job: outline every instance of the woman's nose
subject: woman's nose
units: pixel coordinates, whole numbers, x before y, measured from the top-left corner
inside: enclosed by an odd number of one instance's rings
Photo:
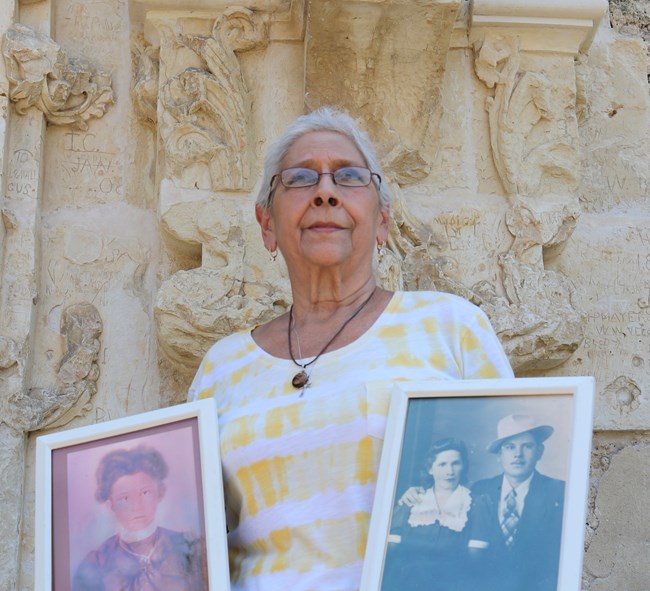
[[[319,207],[326,203],[331,206],[337,206],[340,202],[337,190],[337,186],[334,182],[333,177],[331,173],[325,173],[321,175],[312,199],[312,202],[315,206]]]

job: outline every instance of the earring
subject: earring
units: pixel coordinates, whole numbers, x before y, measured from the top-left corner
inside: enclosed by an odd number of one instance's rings
[[[384,243],[379,241],[377,241],[377,245],[376,247],[378,256],[379,256],[383,255],[384,247]]]
[[[277,258],[277,249],[273,249],[275,250],[270,251],[270,260],[273,262],[275,262]]]

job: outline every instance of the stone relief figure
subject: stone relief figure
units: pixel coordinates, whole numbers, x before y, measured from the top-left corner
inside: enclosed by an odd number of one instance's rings
[[[512,203],[504,221],[514,240],[508,251],[499,255],[498,262],[502,272],[500,286],[483,281],[468,288],[450,278],[447,271],[449,259],[434,256],[431,262],[431,273],[438,288],[458,294],[481,306],[489,316],[515,370],[520,373],[555,367],[568,359],[583,340],[585,318],[579,308],[574,286],[565,275],[545,268],[546,263],[559,252],[573,232],[579,215],[577,208],[570,207],[571,197],[539,195],[543,176],[549,172],[563,183],[564,195],[570,195],[577,181],[577,157],[566,130],[570,125],[561,121],[571,93],[554,90],[551,82],[543,73],[521,72],[517,39],[496,39],[488,36],[477,51],[475,64],[477,75],[494,93],[487,102],[491,149],[496,168]],[[534,129],[543,122],[551,125],[549,134],[533,134]]]
[[[249,10],[241,8],[231,8],[215,19],[211,37],[179,34],[174,42],[194,51],[206,65],[207,69],[190,67],[169,79],[161,88],[160,99],[162,108],[159,124],[166,155],[166,167],[181,186],[215,190],[250,190],[250,157],[251,141],[249,124],[251,113],[249,92],[243,77],[237,54],[261,47],[269,41],[264,21]]]
[[[132,94],[135,109],[140,119],[148,123],[155,124],[157,120],[157,102],[159,82],[159,49],[147,45],[141,40],[136,43],[132,53],[135,64],[134,83]]]
[[[431,252],[439,246],[430,228],[411,215],[405,203],[400,186],[395,183],[390,185],[394,200],[391,206],[390,231],[384,248],[379,252],[377,273],[383,287],[392,290],[415,289],[429,289],[434,287],[432,283],[426,284],[427,273],[421,271],[433,260]]]
[[[67,307],[63,312],[61,322],[61,333],[67,342],[66,351],[60,363],[57,375],[60,386],[52,388],[32,388],[26,391],[18,391],[10,394],[6,420],[12,425],[22,431],[31,431],[65,424],[84,409],[96,392],[96,383],[99,377],[98,359],[100,348],[100,338],[103,328],[102,320],[96,308],[91,303],[79,303]]]
[[[175,205],[162,218],[163,234],[168,245],[177,250],[199,244],[202,252],[200,267],[179,271],[162,283],[157,295],[155,317],[160,347],[166,357],[178,367],[194,370],[209,347],[217,340],[237,330],[265,322],[289,306],[290,296],[280,261],[270,265],[266,252],[256,246],[257,230],[241,211],[239,199],[223,199]],[[255,237],[246,235],[250,232],[255,233]]]
[[[96,392],[99,375],[98,361],[103,323],[97,310],[90,302],[70,305],[63,311],[61,321],[61,334],[66,340],[66,352],[62,358],[57,372],[58,384],[48,388],[38,387],[25,389],[22,378],[24,372],[20,366],[26,356],[12,339],[0,337],[0,436],[3,444],[0,448],[0,469],[3,475],[0,485],[0,520],[8,532],[20,532],[20,521],[24,503],[23,494],[25,458],[25,433],[64,425],[81,412],[90,408],[90,401]],[[20,537],[15,535],[4,538],[0,555],[0,589],[15,589]]]
[[[13,102],[18,113],[24,114],[31,106],[41,110],[49,123],[59,125],[73,125],[83,130],[88,128],[88,119],[102,117],[109,105],[114,102],[110,75],[99,70],[94,70],[82,60],[68,58],[64,50],[50,38],[22,24],[14,24],[8,30],[4,39],[3,52],[10,87],[9,98]]]
[[[570,191],[575,188],[577,182],[578,158],[573,141],[566,129],[571,127],[566,121],[566,109],[575,109],[575,91],[568,88],[566,84],[555,86],[550,78],[542,72],[522,71],[517,37],[503,39],[488,35],[476,50],[475,69],[477,75],[490,89],[494,88],[494,96],[488,97],[486,108],[488,112],[490,140],[495,166],[507,194],[513,196],[521,195],[530,197],[539,195],[544,174],[551,174],[555,178],[561,178],[565,188]],[[544,135],[532,132],[544,128]]]

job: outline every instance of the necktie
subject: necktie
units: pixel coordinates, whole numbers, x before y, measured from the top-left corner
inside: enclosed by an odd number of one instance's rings
[[[512,546],[517,530],[520,516],[517,510],[516,493],[515,489],[512,489],[506,496],[504,500],[504,504],[503,519],[501,523],[501,528],[505,537],[506,546]]]

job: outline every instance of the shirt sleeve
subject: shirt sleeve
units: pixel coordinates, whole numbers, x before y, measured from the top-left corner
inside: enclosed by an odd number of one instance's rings
[[[510,378],[515,376],[503,348],[486,314],[479,308],[468,302],[471,308],[460,328],[460,341],[462,372],[465,379]]]

